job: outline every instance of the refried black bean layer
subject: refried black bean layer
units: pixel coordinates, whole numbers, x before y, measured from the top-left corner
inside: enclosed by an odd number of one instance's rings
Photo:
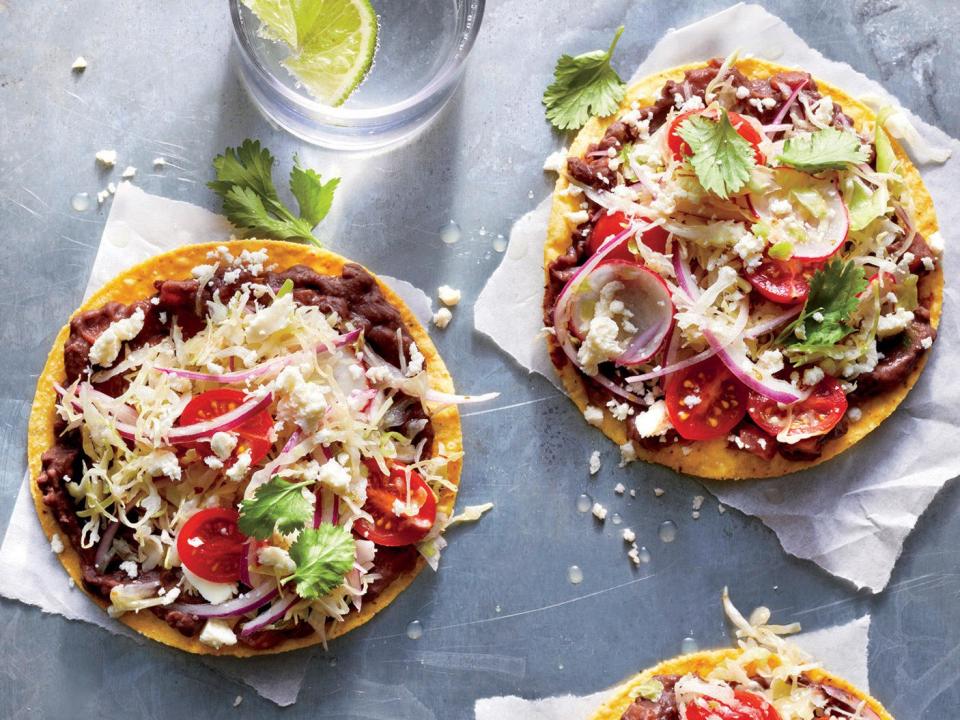
[[[167,337],[174,319],[188,338],[203,329],[206,317],[197,313],[216,292],[224,302],[234,295],[243,283],[252,282],[278,290],[288,278],[294,284],[293,297],[297,304],[316,306],[327,314],[336,312],[342,323],[349,321],[364,332],[365,341],[387,361],[399,366],[401,349],[407,360],[412,340],[400,314],[384,296],[372,275],[359,265],[345,264],[340,277],[320,275],[305,265],[296,265],[283,271],[254,275],[245,271],[231,283],[226,282],[221,268],[202,290],[196,280],[156,281],[156,304],[148,299],[125,305],[115,302],[79,314],[70,321],[70,333],[64,346],[65,382],[71,384],[88,372],[90,347],[112,322],[129,317],[139,309],[145,313],[144,329],[132,340],[124,344],[129,351]],[[79,556],[83,583],[88,591],[108,601],[112,587],[130,581],[114,560],[101,572],[94,566],[96,548],[81,548],[80,533],[82,524],[77,515],[78,507],[65,488],[68,479],[81,477],[83,454],[79,430],[64,433],[64,424],[58,419],[55,428],[56,443],[41,456],[42,470],[36,481],[44,502]],[[415,547],[386,548],[378,546],[373,568],[381,577],[370,585],[363,599],[369,603],[402,574],[414,568],[418,555]],[[240,640],[257,649],[272,648],[286,639],[314,633],[312,626],[304,623],[261,632]],[[183,635],[194,636],[201,630],[205,620],[197,616],[157,606],[151,611]],[[433,427],[419,402],[404,403],[405,411],[396,429],[403,430],[409,422],[428,421],[415,439],[433,443]],[[168,590],[176,586],[182,576],[178,570],[155,570],[141,573],[137,581],[158,580]],[[126,390],[126,380],[118,376],[95,386],[101,391],[116,397]],[[184,596],[179,602],[203,601]]]
[[[859,376],[854,397],[864,398],[887,391],[902,384],[925,352],[924,341],[936,339],[936,331],[931,327],[928,307],[931,297],[922,297],[913,322],[905,331],[885,341],[879,349],[884,356],[873,371]],[[779,72],[766,79],[750,79],[733,67],[729,72],[735,88],[746,87],[746,93],[730,110],[768,124],[777,116],[790,93],[801,87],[797,97],[810,105],[821,98],[816,83],[808,73],[797,71]],[[609,158],[595,152],[620,148],[638,139],[635,128],[618,120],[611,124],[600,141],[587,147],[583,157],[568,157],[567,172],[574,181],[599,189],[613,189],[618,173],[609,169]],[[556,301],[567,282],[588,259],[587,239],[603,208],[588,200],[589,220],[579,226],[572,236],[571,245],[549,265],[543,307],[545,325],[552,326]],[[841,423],[830,434],[791,445],[781,443],[764,432],[747,416],[734,432],[741,442],[730,442],[728,447],[753,453],[769,461],[777,452],[791,460],[812,460],[819,457],[826,442],[845,433],[847,423]],[[704,98],[706,88],[718,73],[723,60],[714,58],[704,67],[686,71],[683,81],[667,80],[654,104],[638,109],[641,116],[650,118],[649,128],[651,133],[662,126],[675,104],[675,96]],[[923,258],[935,259],[924,237],[916,233],[907,251],[914,255],[909,271],[921,275],[928,271]],[[606,389],[581,372],[592,404],[602,405],[614,396]],[[662,443],[659,438],[643,439],[630,432],[633,424],[628,424],[628,436],[647,450],[656,450],[678,441],[675,432]],[[836,128],[852,128],[853,122],[835,102],[832,123]],[[555,345],[550,355],[554,365],[560,368],[569,362],[563,351]],[[618,372],[609,363],[600,365],[600,372],[615,380]],[[750,100],[760,100],[759,108]]]

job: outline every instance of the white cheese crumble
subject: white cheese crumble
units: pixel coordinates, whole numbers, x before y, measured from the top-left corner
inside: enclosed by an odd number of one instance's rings
[[[619,495],[623,495],[625,493],[626,489],[623,483],[618,482],[614,488],[614,492]]]
[[[566,147],[564,147],[548,156],[545,160],[543,167],[543,171],[551,172],[562,173],[566,166],[568,151]]]
[[[285,577],[293,574],[296,570],[296,564],[290,556],[288,551],[280,547],[269,545],[259,549],[257,553],[257,557],[259,564],[276,570],[279,577]]]
[[[162,168],[166,166],[167,162],[165,158],[161,157],[158,157],[153,160],[152,164],[154,168]]]
[[[574,225],[578,226],[588,221],[591,215],[585,210],[578,210],[565,213],[565,216],[568,221]]]
[[[227,478],[235,482],[238,482],[244,479],[251,466],[251,455],[249,450],[246,450],[238,456],[235,463],[225,472]]]
[[[933,341],[932,337],[924,337],[921,341],[921,347],[926,350],[932,347]]]
[[[135,177],[137,170],[134,166],[127,166],[123,171],[120,178],[129,180]]]
[[[84,71],[88,67],[88,63],[86,59],[82,56],[78,56],[74,61],[70,69],[79,73]]]
[[[606,518],[608,513],[608,509],[598,502],[595,502],[592,507],[591,513],[599,520],[604,522]]]
[[[928,247],[939,257],[943,254],[945,247],[944,239],[939,230],[930,234],[926,239]]]
[[[634,422],[639,437],[644,438],[661,436],[671,429],[672,425],[670,422],[665,401],[661,399],[656,401],[646,410],[636,415]]]
[[[145,314],[140,307],[128,318],[115,321],[97,338],[90,349],[89,358],[91,364],[107,367],[115,361],[120,352],[122,342],[135,338],[143,328],[145,320]]]
[[[602,288],[596,305],[594,317],[590,321],[586,336],[577,351],[579,363],[584,373],[591,376],[598,373],[598,364],[614,359],[623,353],[625,348],[618,340],[620,329],[613,316],[616,312],[612,307],[616,293],[623,288],[623,284],[617,281],[608,283]]]
[[[692,509],[695,511],[700,510],[706,497],[702,495],[697,495],[693,497],[692,505]]]
[[[614,418],[619,421],[625,421],[629,416],[634,414],[634,410],[629,403],[625,402],[620,403],[613,399],[611,399],[605,404]]]
[[[438,328],[443,329],[447,327],[451,321],[453,316],[449,309],[445,307],[440,307],[437,312],[433,314],[432,319],[433,322]]]
[[[218,649],[224,646],[231,646],[237,644],[237,638],[227,621],[211,618],[205,624],[199,637],[199,641],[208,646]]]
[[[622,537],[624,541],[628,543],[632,543],[636,541],[636,535],[632,529],[628,528],[624,528],[622,532]]]
[[[657,487],[655,488],[654,489],[654,493],[656,497],[660,497],[664,495],[665,494],[665,490],[663,488]]]
[[[825,375],[824,371],[819,366],[810,366],[804,370],[802,378],[804,386],[812,387],[816,385],[824,379]]]
[[[58,533],[54,533],[50,539],[50,547],[51,551],[55,554],[59,554],[63,552],[65,548],[62,539]]]
[[[877,329],[877,333],[878,337],[883,338],[895,335],[905,330],[913,320],[914,316],[913,312],[902,308],[897,308],[894,313],[880,316],[878,320]]]
[[[737,86],[735,94],[737,99],[742,100],[746,99],[750,95],[750,91],[748,87],[744,85],[739,85],[741,86]]]
[[[595,406],[587,405],[583,412],[584,417],[588,424],[598,427],[601,426],[604,418],[603,410]]]
[[[131,579],[136,579],[139,573],[139,569],[135,561],[130,560],[119,563],[119,569],[124,572]]]
[[[210,443],[211,449],[219,460],[223,460],[227,459],[236,447],[238,442],[238,436],[229,432],[216,432],[212,437]]]
[[[620,467],[624,467],[630,463],[637,460],[636,450],[632,442],[629,441],[619,446],[621,456],[621,460],[619,464]]]
[[[95,158],[96,162],[105,168],[111,168],[115,166],[117,159],[117,150],[101,150],[96,153]]]
[[[335,492],[341,494],[349,488],[352,478],[348,470],[340,463],[335,459],[330,459],[319,468],[317,479],[320,483],[328,487]]]
[[[164,449],[165,450],[155,450],[143,457],[141,467],[144,473],[152,477],[166,477],[172,480],[181,480],[182,472],[178,457],[173,451]]]
[[[462,295],[461,291],[447,285],[443,285],[438,288],[438,298],[444,305],[451,306],[455,306],[460,302]]]
[[[413,377],[424,371],[425,358],[417,346],[415,342],[411,342],[409,351],[410,353],[410,359],[407,365],[405,373],[407,377]]]
[[[848,409],[847,414],[851,421],[855,422],[859,421],[862,417],[862,410],[857,407],[852,407]]]
[[[598,473],[601,468],[601,462],[600,455],[599,451],[593,451],[590,456],[589,461],[589,469],[590,475],[594,475]]]

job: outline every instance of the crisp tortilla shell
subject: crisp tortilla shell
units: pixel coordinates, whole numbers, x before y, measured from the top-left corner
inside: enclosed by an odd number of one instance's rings
[[[592,715],[591,720],[618,720],[633,701],[631,694],[633,690],[656,675],[676,675],[695,674],[704,676],[726,659],[733,658],[740,654],[741,650],[734,648],[722,650],[703,651],[682,656],[662,662],[654,667],[646,670],[613,689],[610,698]],[[823,681],[843,690],[862,700],[883,720],[894,720],[887,710],[877,700],[858,689],[843,679],[819,669],[815,669],[806,674],[812,681]]]
[[[636,446],[638,459],[665,465],[677,471],[710,479],[729,480],[777,477],[811,467],[828,460],[854,445],[894,412],[918,379],[927,361],[929,351],[923,354],[919,362],[900,387],[857,402],[862,414],[858,421],[850,420],[846,434],[826,442],[819,458],[809,461],[788,460],[779,454],[769,461],[745,451],[729,448],[725,438],[696,442],[685,456],[678,442],[653,451]],[[675,68],[647,77],[628,89],[619,113],[606,118],[593,118],[578,134],[569,150],[569,156],[581,156],[590,144],[598,142],[616,117],[637,101],[641,107],[654,103],[667,79],[682,80],[684,71],[703,66],[699,63]],[[565,174],[561,173],[556,184],[544,253],[545,278],[548,283],[550,264],[569,248],[576,225],[566,218],[567,213],[579,210],[579,200],[562,193],[570,184]],[[926,238],[939,228],[933,203],[918,171],[902,148],[891,138],[911,195],[914,199],[917,230]],[[870,108],[830,84],[816,80],[819,91],[841,105],[858,129],[872,128],[877,116]],[[935,270],[922,276],[918,284],[919,298],[930,297],[931,325],[938,327],[942,307],[943,281],[942,263],[937,263]],[[565,359],[558,372],[569,395],[582,412],[589,403],[586,384],[580,371]],[[755,59],[737,61],[736,67],[749,78],[765,78],[790,68]],[[628,441],[625,424],[605,411],[601,431],[620,446]],[[563,353],[552,335],[547,338],[552,357]]]
[[[189,279],[193,267],[208,262],[207,254],[225,243],[236,256],[244,250],[268,249],[270,263],[285,268],[298,264],[306,265],[323,275],[338,276],[348,260],[334,253],[298,244],[276,241],[238,240],[229,242],[189,245],[154,257],[121,273],[89,298],[74,314],[100,307],[111,300],[127,304],[153,296],[154,280]],[[54,444],[55,405],[57,398],[53,385],[65,377],[63,346],[69,334],[69,322],[58,333],[39,380],[29,421],[28,456],[31,491],[42,528],[48,538],[60,531],[59,525],[43,501],[35,480],[41,469],[41,455]],[[273,648],[258,651],[241,643],[216,650],[182,634],[146,609],[138,613],[126,613],[118,620],[147,637],[187,652],[244,657],[277,653],[318,644],[322,641],[316,633],[306,637],[285,640]],[[445,392],[454,392],[453,382],[427,332],[404,302],[386,285],[378,279],[381,290],[388,301],[400,311],[404,324],[423,355],[433,388]],[[363,603],[361,612],[350,613],[343,622],[334,624],[327,634],[328,639],[338,637],[367,622],[410,584],[426,563],[419,557],[414,568],[399,576],[372,601]],[[435,413],[431,419],[435,433],[433,452],[437,452],[441,442],[449,455],[463,450],[459,413],[454,405]],[[69,542],[58,557],[78,588],[83,588],[79,555]],[[444,491],[438,501],[438,510],[451,515],[455,501],[456,491]],[[461,460],[449,462],[449,479],[454,486],[459,483]],[[93,601],[105,609],[110,603],[88,592]],[[49,552],[48,548],[34,548],[36,553]]]

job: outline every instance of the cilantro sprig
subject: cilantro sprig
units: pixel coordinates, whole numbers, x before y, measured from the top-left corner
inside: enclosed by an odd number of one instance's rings
[[[339,585],[354,565],[356,548],[354,539],[350,532],[343,527],[325,523],[316,528],[304,528],[290,548],[289,553],[298,568],[290,578],[296,583],[296,591],[299,596],[306,599],[316,599],[328,593]]]
[[[795,136],[786,140],[783,151],[778,157],[779,162],[805,172],[814,173],[830,170],[842,170],[848,165],[866,162],[868,158],[858,138],[854,133],[839,130],[835,128],[824,128],[808,134]]]
[[[837,259],[815,272],[810,280],[810,292],[801,314],[785,328],[777,340],[791,355],[802,356],[827,351],[856,330],[846,322],[859,304],[858,295],[864,291],[868,285],[863,267],[851,261],[844,261]],[[798,338],[797,331],[802,325],[802,330]]]
[[[692,151],[689,160],[703,188],[725,199],[739,191],[749,182],[752,171],[756,164],[753,146],[739,134],[730,122],[727,112],[721,109],[719,117],[715,120],[703,115],[690,116],[680,124],[676,131]]]
[[[574,56],[563,54],[556,64],[553,83],[547,87],[542,100],[545,107],[547,119],[560,130],[579,129],[593,116],[606,116],[616,112],[624,96],[626,85],[610,64],[611,56],[625,27],[619,26],[607,51],[597,50]]]
[[[238,527],[245,536],[261,539],[266,539],[272,536],[275,530],[285,534],[290,534],[302,527],[312,515],[311,503],[303,496],[302,489],[310,482],[291,483],[278,476],[274,476],[271,480],[257,488],[253,497],[242,500]]]
[[[320,175],[311,169],[301,167],[296,156],[289,180],[289,188],[298,204],[298,212],[294,213],[280,198],[273,180],[273,168],[275,160],[268,149],[261,147],[259,141],[247,139],[237,148],[229,147],[212,161],[217,179],[208,183],[208,187],[223,199],[223,212],[229,221],[237,227],[257,236],[311,243],[320,247],[320,242],[313,234],[313,230],[329,212],[340,178],[333,178],[324,183]]]

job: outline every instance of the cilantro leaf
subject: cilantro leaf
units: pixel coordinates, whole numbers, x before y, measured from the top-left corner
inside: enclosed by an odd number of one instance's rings
[[[542,102],[546,108],[547,119],[560,130],[578,129],[584,125],[592,115],[605,116],[613,114],[618,108],[624,96],[626,85],[610,64],[610,58],[625,27],[619,26],[607,51],[597,50],[576,56],[562,55],[557,62],[554,72],[554,82],[548,86],[543,96]]]
[[[867,155],[861,146],[859,138],[853,133],[831,128],[826,128],[808,134],[796,136],[786,140],[783,151],[778,158],[779,162],[809,173],[814,173],[832,169],[842,169],[852,163],[862,163],[867,161]]]
[[[298,202],[301,218],[307,222],[312,228],[321,222],[328,213],[332,204],[334,193],[339,183],[339,178],[333,178],[326,183],[322,182],[321,176],[314,170],[300,167],[299,159],[295,156],[290,176],[290,190]]]
[[[355,541],[350,532],[341,526],[324,523],[318,528],[304,528],[290,548],[288,552],[298,567],[290,579],[295,581],[297,594],[304,599],[316,599],[328,593],[339,585],[348,572],[352,569],[355,559]]]
[[[810,291],[802,313],[779,335],[778,343],[786,344],[786,349],[793,354],[806,354],[820,352],[833,346],[855,331],[846,321],[859,304],[858,295],[864,291],[868,285],[863,267],[851,261],[846,262],[836,259],[815,272],[810,280]],[[802,340],[796,336],[796,329],[803,325]]]
[[[691,149],[692,154],[689,160],[703,188],[723,198],[727,198],[745,186],[750,179],[752,170],[756,164],[753,146],[733,127],[726,112],[722,110],[719,119],[714,121],[703,115],[692,116],[683,121],[678,128],[678,133]]]
[[[257,488],[253,497],[242,500],[238,527],[244,535],[260,539],[268,539],[276,529],[285,534],[291,533],[303,527],[312,514],[310,503],[303,495],[301,490],[307,483],[291,483],[275,475],[270,481]]]
[[[320,242],[313,236],[312,229],[328,214],[339,179],[335,178],[323,183],[319,174],[312,170],[302,168],[296,160],[290,176],[290,188],[299,205],[299,213],[295,214],[280,200],[272,175],[275,159],[266,148],[261,147],[259,141],[247,139],[237,148],[228,148],[213,161],[217,179],[208,183],[208,187],[223,199],[223,210],[229,221],[237,227],[256,235],[278,239],[313,243],[319,246]]]

